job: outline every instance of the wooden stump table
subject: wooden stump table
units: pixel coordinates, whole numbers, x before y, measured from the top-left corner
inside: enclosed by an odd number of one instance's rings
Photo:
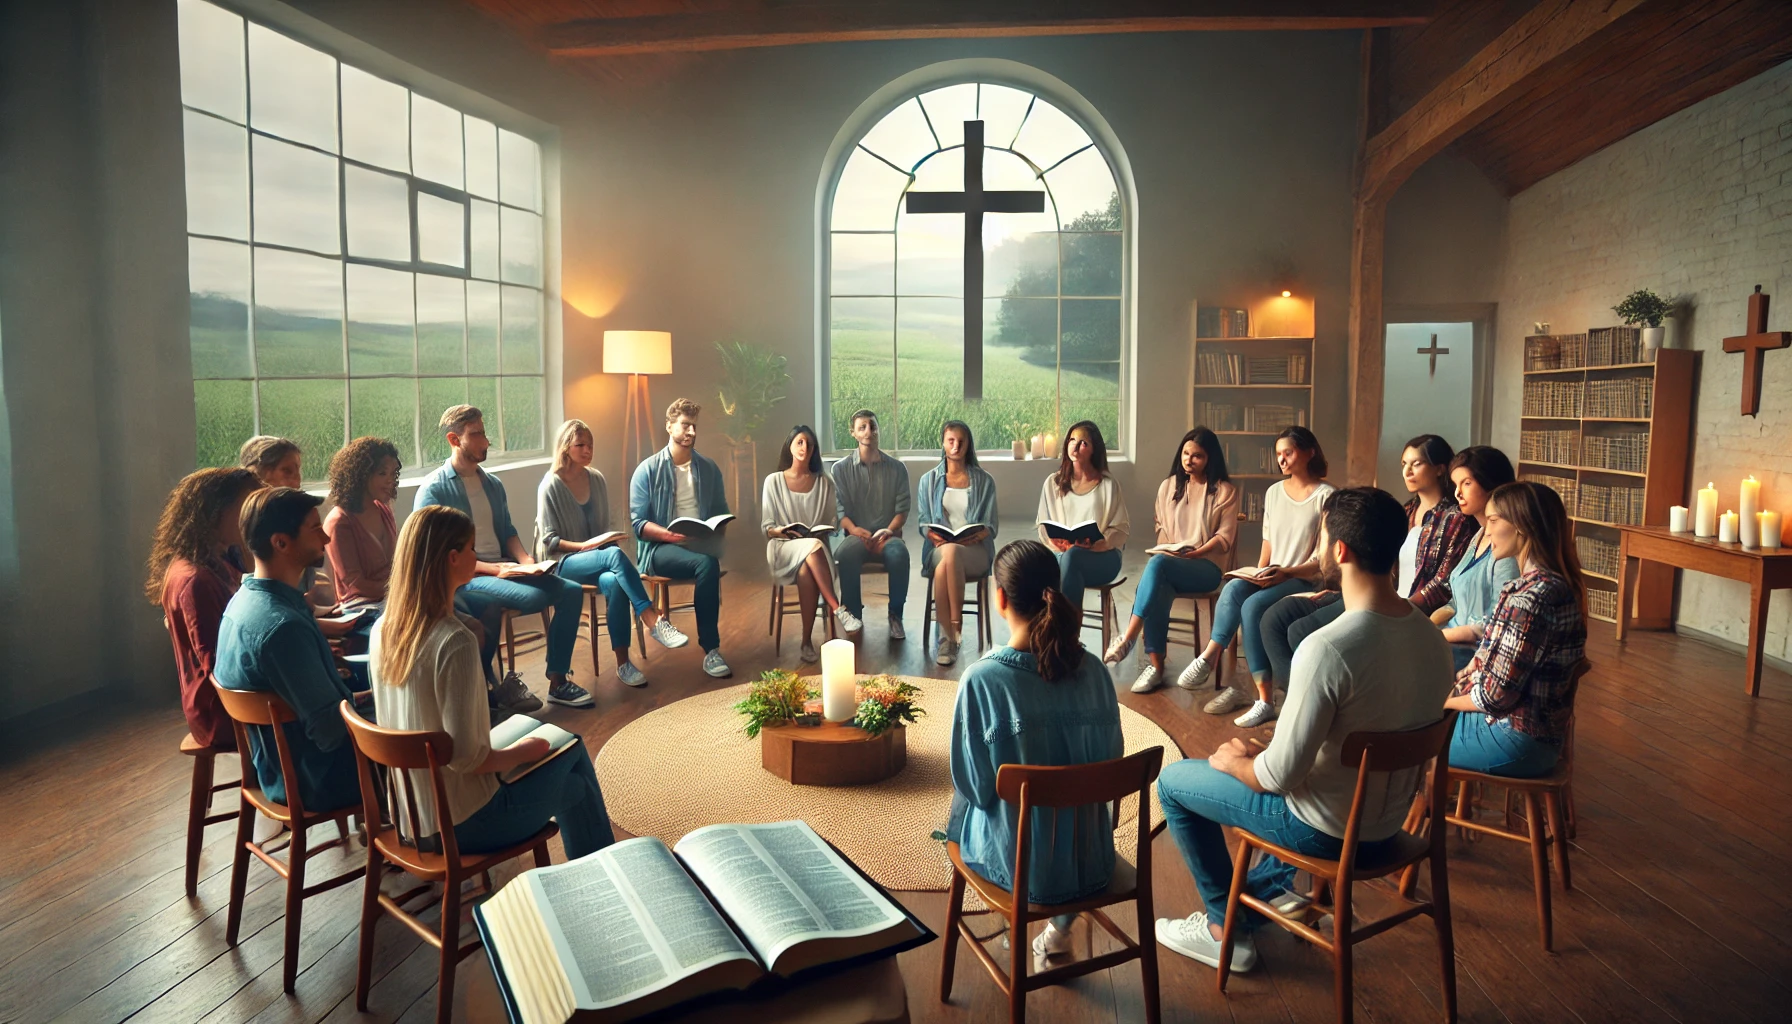
[[[901,771],[906,763],[906,729],[900,725],[875,737],[851,724],[824,722],[817,726],[788,724],[761,729],[762,765],[765,770],[796,785],[837,786],[865,785],[887,779]]]

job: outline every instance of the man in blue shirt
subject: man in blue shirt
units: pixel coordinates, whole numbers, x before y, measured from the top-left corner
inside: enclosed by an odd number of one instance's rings
[[[588,692],[571,681],[571,660],[583,609],[583,589],[579,584],[550,573],[502,576],[535,562],[512,523],[502,482],[479,466],[490,453],[481,410],[469,405],[456,405],[444,411],[439,424],[452,450],[449,460],[420,486],[412,507],[448,506],[467,514],[474,522],[477,575],[459,593],[474,613],[483,619],[493,606],[533,615],[551,607],[554,611],[545,637],[549,701],[569,707],[589,707],[596,703]],[[527,711],[520,701],[533,699],[517,679],[507,677],[504,686],[521,693],[500,693],[498,698],[513,710]],[[488,665],[496,652],[501,631],[488,627],[482,656]]]
[[[228,603],[221,622],[214,676],[221,685],[232,689],[276,693],[298,719],[283,726],[298,775],[298,791],[308,812],[330,811],[360,802],[360,791],[352,747],[338,708],[352,693],[337,672],[331,650],[300,587],[306,569],[323,558],[328,541],[317,509],[323,500],[297,488],[276,487],[255,491],[245,500],[241,514],[242,535],[254,561],[254,571]],[[289,802],[271,727],[249,726],[252,761],[263,792],[274,802]]]
[[[877,414],[864,408],[851,415],[851,433],[857,443],[855,450],[833,464],[829,473],[835,484],[838,519],[841,530],[834,541],[834,556],[838,564],[842,604],[859,617],[864,618],[861,582],[864,564],[871,562],[882,564],[887,572],[889,633],[890,640],[906,639],[902,619],[909,583],[910,554],[901,532],[911,508],[909,477],[905,464],[880,450]]]
[[[712,677],[728,677],[732,672],[719,650],[720,558],[726,545],[721,530],[694,537],[672,531],[666,526],[677,518],[710,519],[728,513],[723,477],[716,463],[695,451],[700,405],[680,397],[667,408],[668,446],[642,461],[631,478],[629,507],[631,524],[637,539],[641,573],[695,582],[693,602],[700,646],[706,651],[702,669]]]

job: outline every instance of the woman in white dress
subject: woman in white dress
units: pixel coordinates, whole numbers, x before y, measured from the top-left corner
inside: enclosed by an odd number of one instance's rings
[[[834,482],[823,472],[817,436],[808,425],[795,426],[781,449],[777,471],[765,477],[761,498],[762,526],[767,539],[766,556],[774,584],[797,586],[802,625],[801,660],[807,664],[819,659],[812,637],[819,599],[824,599],[844,634],[860,632],[862,622],[841,604],[836,592],[830,555],[824,540],[792,527],[831,527],[838,521]]]

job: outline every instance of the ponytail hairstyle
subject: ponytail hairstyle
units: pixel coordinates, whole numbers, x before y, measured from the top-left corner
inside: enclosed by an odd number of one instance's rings
[[[1522,540],[1519,557],[1521,567],[1528,561],[1563,577],[1572,588],[1584,619],[1586,612],[1586,586],[1563,502],[1555,489],[1543,485],[1520,481],[1503,485],[1494,490],[1489,499],[1498,509],[1500,515],[1512,524]]]
[[[1039,675],[1049,682],[1062,678],[1077,669],[1086,653],[1081,644],[1082,615],[1060,591],[1060,573],[1057,560],[1048,548],[1036,540],[1024,539],[1008,543],[997,553],[992,570],[996,584],[1006,597],[1007,603],[1029,621],[1028,639]]]
[[[399,533],[394,554],[388,597],[380,625],[380,642],[373,650],[383,685],[403,686],[425,636],[437,621],[453,614],[453,589],[449,575],[448,553],[474,542],[474,526],[468,515],[444,506],[424,506],[407,517]]]
[[[1328,465],[1323,451],[1315,434],[1309,428],[1302,426],[1289,426],[1277,435],[1276,441],[1285,439],[1291,441],[1296,448],[1309,454],[1308,473],[1316,479],[1324,479],[1328,472]]]
[[[1191,440],[1205,452],[1207,458],[1205,473],[1210,492],[1215,484],[1227,482],[1229,477],[1224,450],[1216,434],[1205,426],[1196,426],[1185,434],[1176,447],[1168,477],[1176,481],[1173,501],[1182,501],[1186,492],[1189,476],[1182,468],[1182,451]]]

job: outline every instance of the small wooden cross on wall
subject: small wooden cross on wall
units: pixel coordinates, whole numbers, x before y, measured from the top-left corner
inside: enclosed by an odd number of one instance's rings
[[[1431,334],[1429,347],[1416,349],[1417,354],[1429,356],[1429,373],[1434,378],[1438,355],[1447,355],[1451,350],[1447,347],[1440,348],[1437,344],[1438,338],[1437,334]]]
[[[1741,395],[1741,415],[1756,416],[1760,405],[1762,359],[1765,351],[1787,347],[1792,341],[1792,331],[1767,332],[1769,295],[1762,293],[1760,285],[1756,285],[1754,293],[1749,296],[1747,318],[1746,335],[1723,339],[1723,348],[1726,353],[1742,353],[1744,362]]]

